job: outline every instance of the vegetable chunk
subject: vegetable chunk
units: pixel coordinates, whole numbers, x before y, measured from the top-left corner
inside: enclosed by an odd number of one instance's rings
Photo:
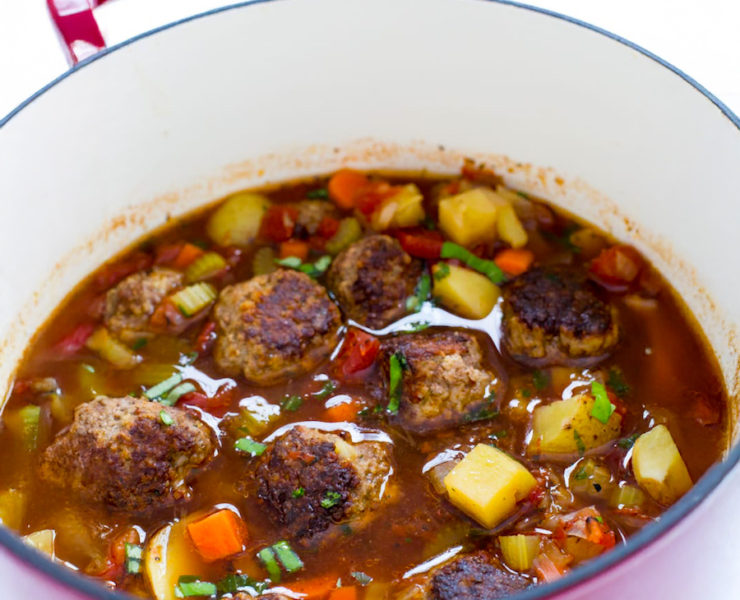
[[[614,411],[604,424],[592,416],[594,400],[590,395],[580,394],[565,400],[557,401],[545,406],[539,406],[534,410],[532,439],[527,449],[528,454],[533,455],[544,453],[560,454],[581,453],[602,445],[619,436],[623,417]]]
[[[204,560],[211,562],[229,557],[243,551],[247,538],[247,532],[246,525],[240,517],[229,509],[223,509],[188,525],[187,530],[194,545]]]
[[[207,233],[215,243],[221,246],[246,246],[255,238],[260,228],[263,215],[270,205],[269,199],[260,194],[247,192],[237,194],[226,200],[211,216],[206,227]]]
[[[661,504],[672,504],[686,492],[690,489],[693,483],[685,463],[668,429],[663,425],[658,425],[650,431],[640,436],[635,442],[633,448],[632,465],[637,482],[652,497]]]
[[[462,267],[445,263],[437,263],[433,268],[434,281],[433,294],[443,305],[461,316],[472,319],[482,319],[490,313],[501,294],[500,288],[483,275]]]
[[[464,246],[470,247],[480,243],[492,241],[496,236],[496,221],[501,207],[507,205],[506,201],[490,190],[483,188],[476,188],[441,200],[439,204],[439,225],[443,232],[454,242]]]
[[[492,528],[514,512],[516,503],[525,498],[536,485],[536,480],[526,468],[503,452],[487,444],[478,444],[459,464],[455,466],[445,478],[444,483],[452,503],[487,528]]]

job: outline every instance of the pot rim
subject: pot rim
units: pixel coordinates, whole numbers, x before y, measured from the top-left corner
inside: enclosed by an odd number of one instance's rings
[[[724,460],[712,466],[684,496],[664,513],[658,521],[649,524],[609,552],[593,559],[557,581],[533,587],[515,596],[515,600],[535,600],[573,589],[639,552],[668,532],[697,507],[722,481],[740,461],[740,442],[728,452]],[[5,527],[0,527],[0,544],[14,556],[50,578],[88,596],[92,600],[126,600],[130,595],[105,588],[97,581],[49,559],[44,555],[23,542],[19,536]],[[512,0],[483,0],[536,13],[592,31],[642,54],[682,79],[718,108],[731,123],[740,131],[740,118],[720,100],[685,72],[641,46],[605,29],[555,11],[529,5]],[[135,42],[186,23],[221,13],[280,0],[244,0],[183,18],[147,31],[107,48],[81,61],[45,85],[0,119],[0,129],[25,108],[55,86],[87,66]]]

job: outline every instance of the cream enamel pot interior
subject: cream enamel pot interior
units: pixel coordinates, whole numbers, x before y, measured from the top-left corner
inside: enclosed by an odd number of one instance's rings
[[[740,123],[722,104],[681,73],[621,39],[572,20],[527,7],[483,0],[268,0],[229,7],[153,31],[77,66],[0,122],[0,391],[5,394],[26,342],[75,283],[102,262],[168,218],[242,187],[335,169],[342,165],[456,171],[464,155],[486,160],[513,184],[541,195],[594,222],[643,251],[681,292],[717,353],[730,395],[738,396],[740,285],[735,259],[740,253]],[[520,598],[652,598],[740,597],[740,575],[734,563],[740,546],[740,521],[735,508],[740,498],[740,448],[736,447],[660,520],[620,547],[556,583],[526,592]],[[120,596],[45,560],[0,527],[1,597],[112,598]]]

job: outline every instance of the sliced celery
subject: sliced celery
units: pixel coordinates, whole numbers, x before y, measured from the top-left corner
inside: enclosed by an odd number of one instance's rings
[[[38,444],[41,413],[41,407],[37,405],[28,405],[15,411],[7,413],[4,418],[6,426],[21,443],[26,450],[32,451],[36,449]]]
[[[108,329],[100,327],[93,332],[86,342],[86,346],[97,353],[105,360],[120,369],[130,369],[136,366],[142,359],[127,346],[109,334]]]
[[[539,552],[540,540],[538,535],[527,535],[517,534],[519,535],[499,536],[499,540],[504,560],[508,566],[517,571],[525,571],[530,569],[535,558]]]
[[[254,276],[268,274],[276,270],[277,266],[275,262],[276,256],[275,251],[271,248],[266,246],[257,250],[253,256],[252,265],[252,272]]]
[[[338,231],[327,242],[325,248],[330,255],[335,255],[351,244],[359,239],[362,235],[362,228],[358,220],[353,217],[348,217],[340,221]]]
[[[226,268],[227,264],[224,258],[219,254],[215,252],[207,252],[194,261],[185,271],[185,275],[186,281],[190,283],[205,280],[215,276],[222,272]]]
[[[184,316],[190,317],[196,314],[205,308],[217,298],[217,292],[215,287],[208,283],[200,282],[187,286],[170,297],[173,303]]]
[[[646,498],[644,493],[637,487],[625,484],[614,489],[610,499],[610,506],[617,509],[624,508],[640,508],[644,503]]]

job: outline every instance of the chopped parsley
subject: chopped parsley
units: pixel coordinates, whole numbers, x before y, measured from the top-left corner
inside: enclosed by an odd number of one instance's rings
[[[573,429],[573,435],[579,454],[583,455],[586,449],[585,445],[580,435],[576,429]]]
[[[506,430],[501,430],[497,432],[494,432],[488,435],[488,439],[495,440],[504,438],[508,436],[508,431]]]
[[[620,398],[626,397],[630,392],[630,386],[625,381],[622,373],[620,369],[616,367],[609,368],[607,383],[607,386],[614,391],[615,394]]]
[[[296,395],[287,395],[281,403],[281,407],[285,410],[293,412],[298,410],[302,406],[303,400],[300,396]]]
[[[229,574],[222,579],[216,584],[219,595],[231,594],[235,594],[240,591],[254,592],[258,595],[263,593],[269,586],[267,582],[255,580],[247,575],[241,574]]]
[[[431,217],[427,216],[426,215],[422,222],[422,226],[428,230],[429,230],[433,231],[437,229],[437,226],[435,222]]]
[[[350,573],[352,576],[360,585],[365,586],[372,582],[373,578],[366,574],[365,572],[354,571]]]
[[[305,195],[308,199],[329,199],[329,193],[327,188],[319,188],[307,191]]]
[[[248,454],[254,457],[260,456],[266,450],[266,445],[256,441],[248,437],[244,437],[237,440],[234,445],[235,450]]]
[[[434,276],[435,281],[440,281],[444,279],[449,276],[450,272],[450,267],[448,263],[444,262],[440,262],[437,267],[435,271]]]
[[[131,346],[134,351],[139,350],[143,348],[147,345],[148,341],[148,339],[143,337],[142,338],[138,338],[133,342],[132,346]]]
[[[329,380],[323,385],[321,390],[312,395],[319,400],[327,398],[336,388],[336,384],[333,381]]]
[[[426,329],[430,327],[430,323],[425,321],[414,322],[409,324],[406,330],[410,332],[418,332]]]
[[[560,245],[567,250],[576,254],[581,253],[581,248],[573,243],[571,240],[571,235],[580,228],[576,223],[572,223],[565,228],[559,236],[551,232],[545,230],[541,231],[545,238]]]
[[[591,387],[592,392],[594,399],[594,403],[591,412],[591,416],[604,424],[608,422],[616,407],[610,402],[606,389],[601,382],[593,381]]]
[[[338,505],[342,502],[342,497],[340,493],[331,490],[327,490],[324,497],[320,503],[321,507],[328,510]]]
[[[164,410],[161,410],[159,414],[159,419],[161,423],[165,426],[170,426],[174,424],[174,420],[171,415]]]
[[[418,282],[413,295],[407,298],[406,305],[407,310],[414,312],[418,312],[429,296],[431,289],[431,279],[428,273],[424,272]]]
[[[549,378],[547,374],[539,370],[535,370],[532,375],[533,384],[536,390],[541,391],[548,387],[549,382]]]
[[[300,498],[304,496],[305,494],[305,488],[301,487],[300,487],[293,490],[292,495],[293,498]]]
[[[589,474],[586,468],[585,467],[581,467],[574,475],[574,479],[580,481],[588,478]]]
[[[627,437],[620,439],[617,443],[618,446],[623,449],[628,450],[632,448],[639,435],[637,432]]]

